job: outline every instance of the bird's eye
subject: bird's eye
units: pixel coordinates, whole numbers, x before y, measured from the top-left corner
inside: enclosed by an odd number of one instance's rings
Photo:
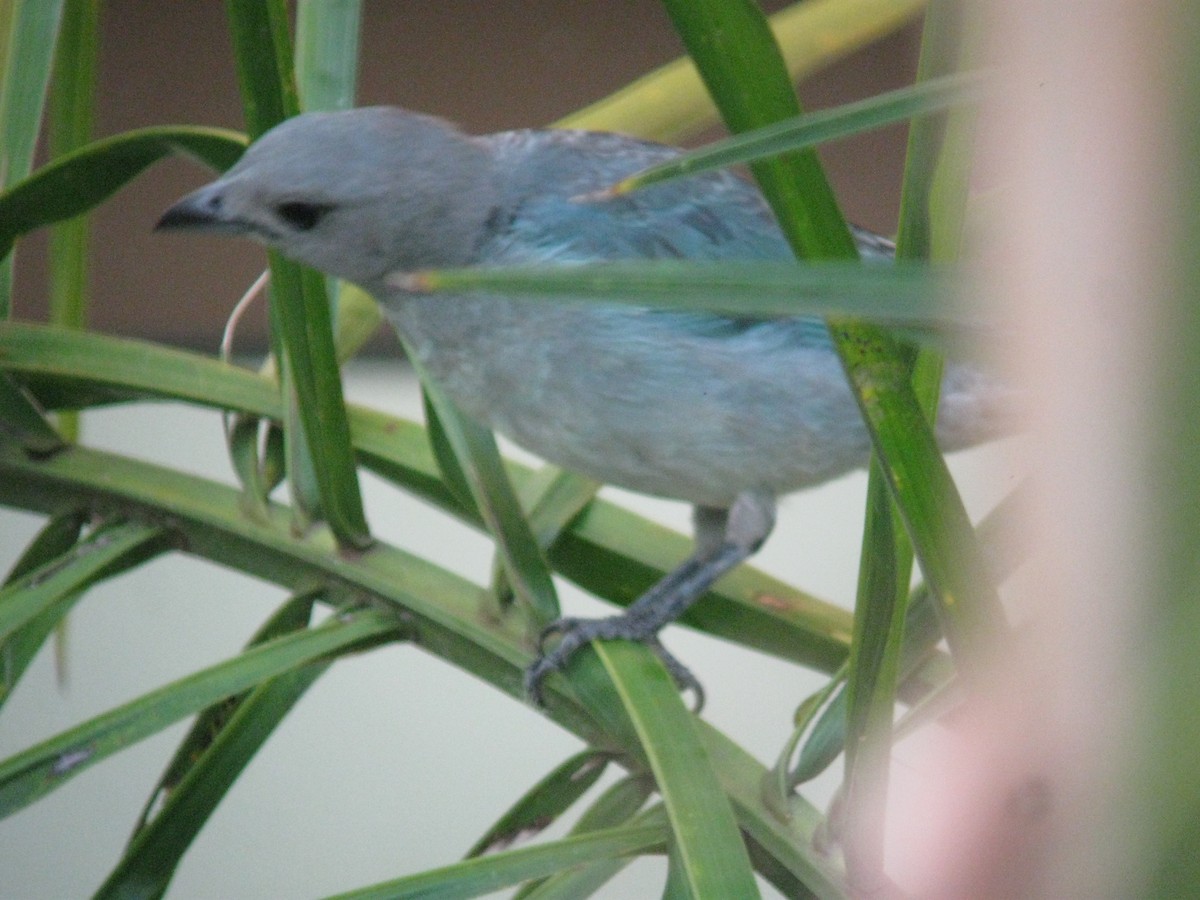
[[[296,201],[279,204],[275,211],[279,218],[292,228],[298,231],[307,231],[314,228],[331,207],[325,205]]]

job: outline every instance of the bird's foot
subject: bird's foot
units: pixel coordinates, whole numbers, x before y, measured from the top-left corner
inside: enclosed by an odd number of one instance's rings
[[[621,615],[600,619],[562,618],[552,623],[541,632],[537,642],[539,657],[525,670],[524,685],[527,696],[538,706],[544,705],[542,687],[545,678],[554,671],[562,671],[577,651],[593,640],[625,639],[642,643],[648,647],[659,657],[680,690],[691,691],[696,699],[692,711],[699,713],[704,703],[705,696],[702,686],[691,671],[666,650],[657,637],[657,625],[651,629],[638,617]],[[547,652],[545,648],[546,639],[561,634],[561,639],[555,647]]]

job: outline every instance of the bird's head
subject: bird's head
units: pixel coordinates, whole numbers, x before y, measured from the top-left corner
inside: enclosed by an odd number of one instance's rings
[[[181,199],[163,215],[155,228],[201,231],[249,237],[298,262],[371,288],[390,272],[467,264],[495,198],[493,173],[485,150],[444,121],[394,108],[378,107],[339,112],[303,114],[281,123],[249,147],[238,163],[220,178]]]

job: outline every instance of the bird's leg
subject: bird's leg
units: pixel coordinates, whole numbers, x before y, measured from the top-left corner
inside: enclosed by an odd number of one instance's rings
[[[738,496],[728,509],[697,506],[694,513],[695,549],[692,555],[628,607],[623,614],[601,619],[563,618],[549,625],[539,637],[538,647],[540,655],[525,672],[525,691],[536,704],[542,703],[541,684],[550,672],[563,669],[572,656],[584,645],[595,639],[625,639],[644,643],[658,655],[678,685],[695,693],[698,711],[703,702],[703,692],[697,679],[661,645],[658,639],[659,629],[683,614],[716,580],[755,552],[769,534],[774,524],[774,498],[768,495],[747,492]],[[559,643],[548,653],[544,648],[545,639],[555,634],[562,635]]]

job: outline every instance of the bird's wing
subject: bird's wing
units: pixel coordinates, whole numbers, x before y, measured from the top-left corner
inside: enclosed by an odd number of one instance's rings
[[[613,199],[588,199],[591,195],[642,169],[679,155],[675,148],[614,134],[558,130],[526,130],[491,135],[478,139],[489,145],[505,186],[477,253],[478,264],[509,265],[543,262],[571,263],[644,259],[751,260],[790,260],[794,257],[772,213],[752,181],[730,171],[710,171],[656,185]],[[766,321],[706,313],[644,310],[625,307],[613,310],[614,316],[666,317],[689,333],[726,339],[732,335],[769,328],[805,345],[826,344],[829,339],[823,322],[813,317]],[[889,260],[895,248],[889,240],[857,227],[853,232],[865,260]]]

